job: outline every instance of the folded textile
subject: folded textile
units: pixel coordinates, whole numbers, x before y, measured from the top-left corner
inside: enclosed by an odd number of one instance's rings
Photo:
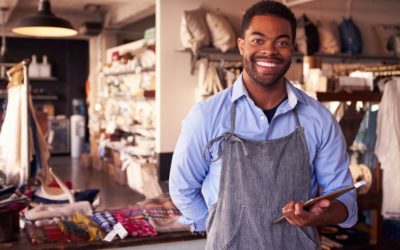
[[[105,236],[105,234],[98,224],[97,224],[89,217],[77,212],[72,215],[72,222],[79,227],[89,233],[89,241],[102,240]]]
[[[112,214],[117,221],[118,222],[122,224],[122,225],[128,232],[131,236],[139,237],[152,236],[156,236],[157,232],[154,228],[148,221],[144,219],[130,220],[123,212],[119,211],[114,211]]]
[[[45,194],[40,189],[36,191],[35,191],[32,196],[32,202],[34,202],[40,204],[64,204],[69,203],[69,199],[68,198],[65,194],[50,196]],[[74,193],[75,201],[87,201],[92,204],[94,200],[99,193],[99,189],[87,189],[82,191],[76,192]]]
[[[81,201],[76,203],[68,204],[62,204],[44,205],[40,205],[28,211],[26,211],[24,215],[26,219],[30,220],[49,219],[61,217],[62,218],[67,218],[71,217],[74,212],[79,212],[85,215],[92,216],[93,211],[91,206],[89,202],[85,201]]]
[[[181,216],[181,214],[179,210],[177,209],[156,208],[147,208],[146,207],[145,212],[148,217],[155,218],[162,218],[177,217]]]
[[[69,221],[60,221],[57,223],[63,233],[70,236],[74,236],[85,240],[89,240],[90,237],[88,232],[80,227],[74,223]]]
[[[113,229],[113,227],[117,222],[115,218],[113,217],[111,213],[106,211],[101,211],[103,212],[97,212],[93,214],[92,218],[102,229],[108,233],[109,232]]]
[[[46,225],[39,227],[32,225],[28,224],[25,230],[32,244],[39,244],[56,242],[59,243],[68,242],[76,240],[75,238],[71,238],[71,236],[65,235],[61,230],[57,224],[52,224]]]

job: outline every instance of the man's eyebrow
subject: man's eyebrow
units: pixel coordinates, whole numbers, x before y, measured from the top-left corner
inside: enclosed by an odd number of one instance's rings
[[[266,35],[264,33],[255,31],[250,34],[252,35],[258,35],[263,37]]]
[[[290,36],[287,34],[282,34],[275,38],[277,41],[277,39],[286,38],[290,39]],[[256,35],[260,36],[265,37],[265,34],[261,32],[255,31],[250,34],[252,35]]]

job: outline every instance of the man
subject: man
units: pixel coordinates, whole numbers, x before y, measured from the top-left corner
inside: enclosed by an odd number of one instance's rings
[[[284,76],[290,66],[294,48],[296,21],[292,12],[282,3],[271,1],[262,1],[250,7],[243,16],[241,37],[237,41],[240,52],[243,56],[244,71],[233,86],[194,106],[184,121],[172,162],[169,186],[172,199],[183,215],[181,222],[190,225],[194,231],[207,231],[207,249],[320,249],[316,225],[337,224],[343,227],[352,227],[357,220],[356,196],[354,191],[345,194],[333,201],[323,200],[308,209],[303,209],[303,202],[317,195],[319,186],[324,194],[352,184],[345,143],[341,129],[328,110],[319,103],[294,87]],[[287,220],[282,223],[272,223],[283,214]]]

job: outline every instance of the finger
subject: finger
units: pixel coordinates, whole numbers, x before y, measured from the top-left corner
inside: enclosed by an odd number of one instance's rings
[[[330,206],[331,202],[329,200],[325,199],[323,201],[322,199],[319,203],[318,201],[318,205],[320,208],[324,208],[324,209]]]
[[[324,210],[329,207],[331,203],[330,201],[325,199],[326,200],[322,200],[315,204],[310,210],[311,213],[320,213]]]
[[[301,202],[290,202],[285,208],[285,212],[284,214],[289,224],[295,225],[298,226],[302,226],[304,222],[304,214],[303,203]]]
[[[300,216],[304,213],[303,204],[300,202],[299,202],[295,204],[295,214],[296,216]]]

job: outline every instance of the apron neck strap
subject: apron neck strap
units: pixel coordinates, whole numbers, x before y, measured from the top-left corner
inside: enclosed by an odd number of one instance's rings
[[[230,132],[233,133],[234,133],[235,127],[236,110],[237,103],[238,102],[234,101],[231,107],[231,117]]]

